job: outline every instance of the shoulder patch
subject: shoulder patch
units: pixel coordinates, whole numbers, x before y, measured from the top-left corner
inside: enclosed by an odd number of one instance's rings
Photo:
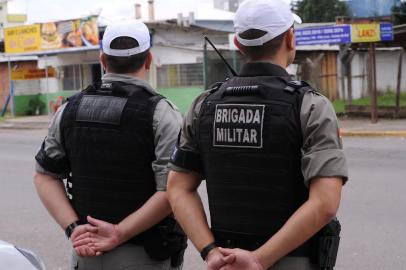
[[[76,121],[81,122],[90,122],[95,123],[116,125],[120,125],[122,113],[127,102],[127,98],[116,97],[108,96],[102,96],[84,95],[79,105],[76,115]]]

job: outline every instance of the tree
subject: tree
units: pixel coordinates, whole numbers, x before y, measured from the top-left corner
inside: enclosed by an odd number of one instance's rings
[[[337,16],[349,16],[349,10],[346,4],[338,0],[303,0],[299,1],[295,4],[296,8],[295,12],[302,18],[303,22],[307,23],[314,22],[334,22]]]
[[[395,25],[406,24],[406,2],[402,2],[398,5],[396,5],[392,7],[392,12],[393,22]]]

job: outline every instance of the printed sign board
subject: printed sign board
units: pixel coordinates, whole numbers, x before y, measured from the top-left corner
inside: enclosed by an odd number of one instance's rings
[[[49,77],[55,77],[56,75],[55,69],[51,67],[48,67],[48,74],[47,74],[45,69],[22,69],[12,70],[11,75],[11,79],[14,80],[32,80],[44,78]]]
[[[40,29],[40,25],[31,25],[27,26],[23,26],[8,28],[4,29],[5,49],[6,53],[24,53],[34,51],[39,51],[41,48]]]
[[[99,36],[97,20],[97,16],[92,16],[79,19],[45,23],[4,29],[5,37],[5,53],[23,53],[41,51],[46,51],[59,50],[69,48],[81,48],[99,46]]]
[[[391,41],[394,39],[393,34],[393,25],[390,23],[372,23],[370,24],[363,24],[341,25],[328,26],[313,28],[308,28],[298,29],[295,31],[296,39],[296,43],[298,46],[305,45],[332,44],[338,44],[359,43],[368,42]]]
[[[297,45],[304,45],[327,44],[332,44],[351,43],[351,25],[341,25],[339,26],[330,26],[315,28],[310,28],[298,29],[295,31],[296,37],[296,41]]]

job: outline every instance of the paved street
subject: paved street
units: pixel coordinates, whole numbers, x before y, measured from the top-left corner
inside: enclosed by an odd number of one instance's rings
[[[406,232],[405,228],[406,220],[404,213],[406,206],[406,183],[405,179],[406,171],[406,139],[398,138],[346,138],[344,142],[350,166],[351,179],[344,189],[343,200],[339,215],[343,225],[342,239],[337,270],[367,270],[375,269],[384,270],[403,269],[406,264]],[[34,251],[43,258],[49,269],[68,269],[69,244],[65,239],[63,233],[51,219],[41,204],[34,190],[32,179],[34,166],[33,156],[46,130],[0,130],[0,239],[4,240]],[[205,269],[195,249],[188,248],[184,270],[196,270]],[[206,197],[202,191],[203,198],[207,201]]]

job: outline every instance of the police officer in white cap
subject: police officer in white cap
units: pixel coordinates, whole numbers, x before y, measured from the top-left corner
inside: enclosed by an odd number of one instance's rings
[[[248,60],[238,75],[199,96],[194,102],[184,120],[180,141],[171,159],[168,186],[168,195],[175,216],[207,264],[209,270],[263,270],[286,270],[332,269],[338,245],[338,235],[322,237],[317,233],[334,219],[340,203],[341,190],[347,179],[347,167],[338,130],[338,123],[331,103],[305,82],[292,81],[286,70],[295,58],[295,46],[294,23],[300,23],[300,19],[292,13],[288,4],[283,0],[247,0],[242,3],[235,16],[236,45]],[[206,182],[211,223],[209,227],[197,189],[204,178]],[[333,243],[325,250],[324,241],[327,237]],[[323,257],[323,251],[329,249],[328,255]]]
[[[50,127],[49,132],[36,156],[36,168],[35,183],[39,196],[54,219],[65,231],[67,237],[71,239],[74,249],[71,269],[85,269],[89,270],[106,269],[137,269],[141,270],[156,269],[179,269],[182,263],[183,253],[186,246],[186,237],[172,216],[166,193],[167,165],[181,126],[181,116],[177,108],[162,96],[156,93],[146,81],[148,71],[152,61],[150,35],[146,25],[139,21],[131,20],[118,22],[108,26],[105,31],[100,61],[107,73],[103,76],[101,85],[93,85],[70,98],[67,104],[61,107],[55,115]],[[62,179],[67,179],[68,197],[65,193],[65,188]]]

